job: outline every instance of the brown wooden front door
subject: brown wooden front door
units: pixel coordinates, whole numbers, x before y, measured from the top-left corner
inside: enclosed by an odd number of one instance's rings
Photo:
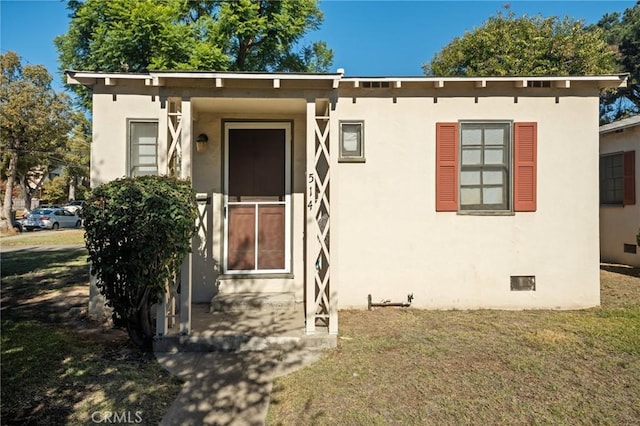
[[[226,205],[227,219],[226,270],[231,272],[238,271],[248,272],[281,271],[287,270],[287,253],[286,224],[288,192],[287,175],[287,144],[286,128],[249,128],[231,126],[227,131],[227,190]]]

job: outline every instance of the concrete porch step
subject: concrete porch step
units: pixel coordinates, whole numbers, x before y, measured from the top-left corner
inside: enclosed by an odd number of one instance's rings
[[[280,306],[280,297],[268,298],[268,302],[259,304],[260,308],[238,309],[243,306],[244,298],[223,297],[222,300],[229,303],[232,309],[228,311],[211,311],[211,304],[192,304],[191,332],[188,336],[179,334],[180,329],[178,325],[169,329],[169,334],[158,338],[154,342],[154,352],[227,352],[260,351],[273,349],[285,352],[293,351],[297,349],[322,349],[335,348],[337,344],[337,337],[329,334],[327,328],[319,327],[314,335],[306,335],[305,330],[304,307],[302,303],[293,303],[293,308],[285,310],[273,309]]]
[[[286,352],[302,349],[318,350],[335,348],[337,344],[337,336],[326,333],[322,333],[314,335],[293,337],[294,336],[262,336],[240,335],[202,336],[167,336],[154,341],[153,348],[154,352],[218,352],[231,353],[251,351],[262,351],[275,349]]]
[[[256,310],[277,311],[292,311],[296,309],[295,294],[290,292],[268,293],[233,293],[219,294],[213,297],[210,303],[210,313],[221,312],[231,312]]]

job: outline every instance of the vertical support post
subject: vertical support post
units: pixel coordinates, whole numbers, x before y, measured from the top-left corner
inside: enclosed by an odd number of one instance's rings
[[[168,114],[169,109],[168,106],[168,100],[159,102],[158,121],[158,172],[162,175],[166,175],[169,173],[168,166],[169,133]]]
[[[193,260],[194,240],[192,237],[192,249],[183,262],[181,270],[180,312],[180,326],[181,334],[186,335],[190,334],[191,330],[192,281]],[[184,179],[188,178],[192,180],[192,138],[191,134],[192,124],[191,100],[187,98],[182,100],[181,112],[182,111],[181,157],[180,177]]]
[[[315,181],[316,177],[315,168],[315,99],[307,100],[306,123],[306,172],[305,221],[305,234],[306,253],[305,272],[306,294],[306,325],[305,329],[307,334],[315,334],[315,329],[316,300],[315,278],[316,270],[315,257],[317,254],[317,236],[315,224],[317,210],[315,196]]]
[[[322,320],[329,329],[330,333],[337,334],[337,307],[332,303],[336,293],[332,291],[330,277],[331,262],[330,253],[330,205],[329,194],[330,172],[330,148],[329,144],[330,118],[330,111],[329,104],[326,99],[307,101],[307,182],[305,211],[306,209],[306,308],[306,334],[314,334],[317,320]],[[317,106],[321,107],[321,114],[317,114]]]
[[[162,175],[167,175],[170,173],[169,166],[169,152],[170,142],[172,139],[170,126],[172,126],[169,114],[171,110],[169,99],[161,99],[159,103],[158,120],[158,172]],[[167,288],[163,297],[157,307],[156,324],[156,337],[162,337],[167,335],[169,327],[169,320],[168,313],[172,304],[176,302],[171,297],[171,288]]]

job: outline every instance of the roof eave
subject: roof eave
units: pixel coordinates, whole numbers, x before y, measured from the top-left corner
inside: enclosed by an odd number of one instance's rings
[[[554,83],[554,87],[563,88],[569,88],[572,82],[597,82],[599,88],[611,88],[626,87],[627,84],[628,74],[612,74],[610,75],[578,76],[506,76],[502,77],[488,76],[442,77],[426,77],[416,76],[394,77],[387,76],[383,77],[350,76],[342,78],[340,82],[358,87],[359,83],[363,81],[370,82],[385,82],[394,83],[397,87],[401,87],[402,83],[430,83],[439,88],[445,87],[446,83],[453,83],[468,82],[475,83],[476,87],[486,87],[487,83],[496,82],[511,82],[517,87],[527,87],[527,82],[540,81],[548,81]]]
[[[146,85],[159,86],[164,85],[168,79],[205,79],[220,82],[224,80],[272,80],[323,81],[330,81],[337,85],[337,81],[344,75],[341,73],[278,73],[256,72],[195,72],[155,71],[144,73],[109,73],[66,70],[67,84],[95,85],[99,79],[104,79],[105,84],[109,85],[108,81],[127,80],[144,80]]]
[[[144,73],[109,73],[66,70],[67,84],[95,85],[102,78],[106,85],[114,85],[119,80],[145,80],[145,85],[156,86],[165,85],[166,81],[172,79],[207,79],[216,81],[218,86],[222,86],[224,80],[273,80],[276,87],[275,80],[322,81],[332,81],[334,89],[342,85],[350,85],[357,88],[360,81],[379,82],[392,82],[396,88],[401,88],[403,83],[416,83],[431,84],[437,88],[442,88],[451,83],[470,82],[474,83],[476,87],[483,88],[493,82],[511,82],[516,87],[527,87],[528,82],[543,81],[549,81],[557,88],[570,88],[572,82],[596,82],[599,88],[613,88],[626,87],[629,74],[620,74],[585,76],[549,76],[465,77],[392,77],[344,77],[342,70],[336,73],[279,73],[257,72],[202,72],[156,71]]]
[[[629,117],[618,121],[600,126],[599,131],[600,134],[605,134],[614,132],[626,129],[631,127],[640,126],[640,114],[635,116]]]

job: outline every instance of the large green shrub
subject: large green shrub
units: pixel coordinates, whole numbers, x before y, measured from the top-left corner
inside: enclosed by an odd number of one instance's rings
[[[161,301],[168,282],[174,279],[184,258],[190,250],[197,212],[194,193],[189,181],[166,176],[143,176],[134,178],[124,178],[109,182],[94,189],[83,209],[86,233],[85,240],[92,266],[91,273],[97,276],[97,284],[108,305],[113,308],[113,319],[116,324],[125,325],[133,342],[142,347],[150,348],[154,332],[151,311],[152,305]]]

